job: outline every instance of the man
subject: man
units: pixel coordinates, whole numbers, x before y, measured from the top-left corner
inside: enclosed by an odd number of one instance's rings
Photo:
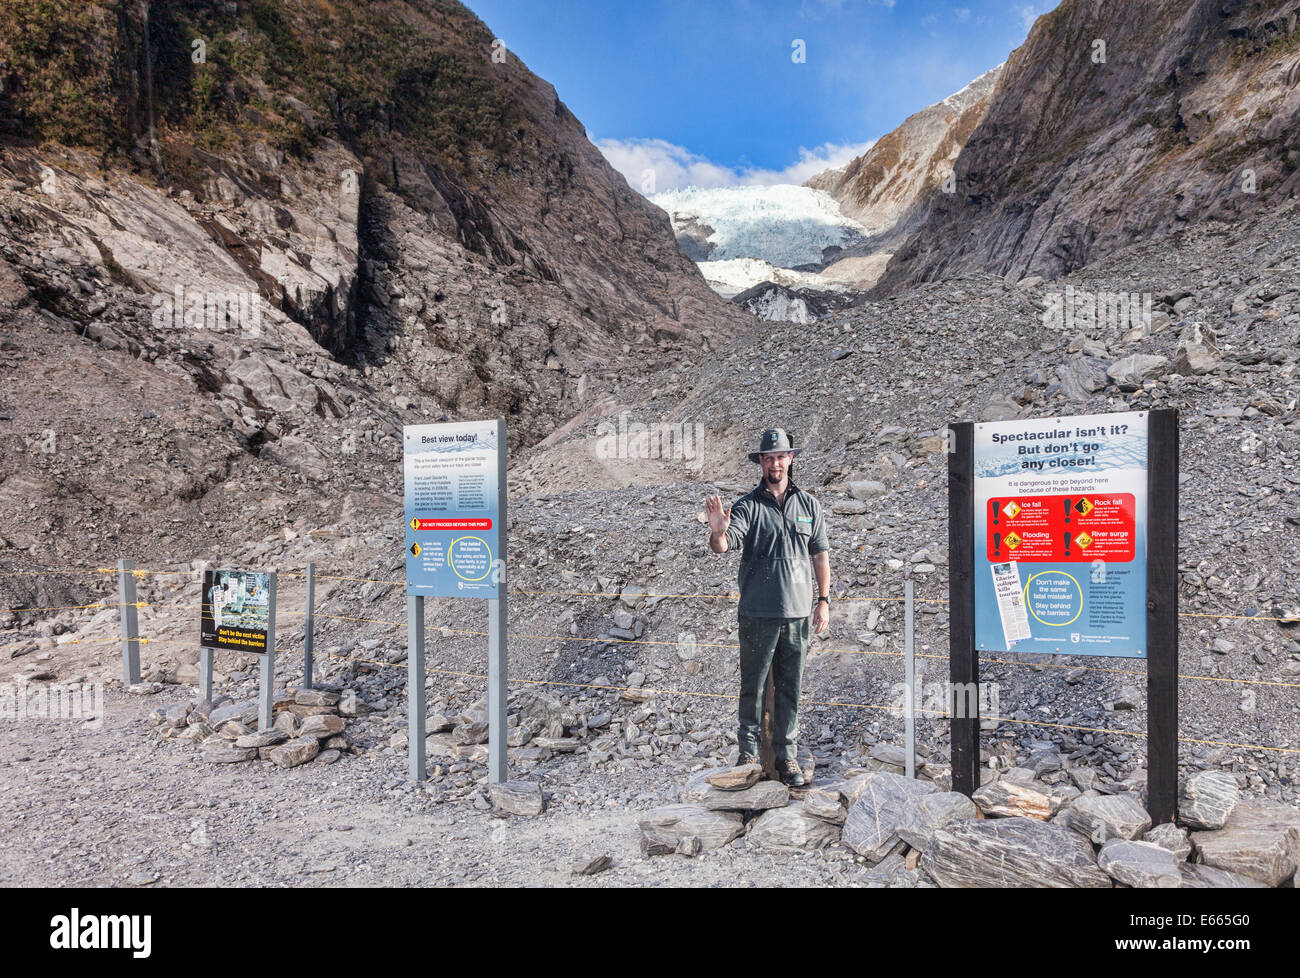
[[[717,494],[706,499],[710,550],[719,554],[744,546],[738,576],[740,599],[738,610],[741,675],[737,765],[757,763],[763,706],[763,693],[769,668],[774,672],[773,747],[782,782],[797,787],[806,783],[796,759],[798,697],[807,645],[810,611],[816,635],[828,628],[830,575],[825,519],[819,502],[792,482],[792,459],[799,453],[784,430],[775,428],[764,431],[757,451],[747,456],[762,467],[763,476],[756,488],[725,511]],[[814,605],[810,565],[816,576],[816,601]]]

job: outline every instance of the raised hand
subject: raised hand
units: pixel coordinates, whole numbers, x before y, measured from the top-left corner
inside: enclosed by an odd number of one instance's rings
[[[724,535],[730,525],[730,507],[724,508],[720,496],[715,494],[706,498],[706,512],[711,533],[715,535]]]

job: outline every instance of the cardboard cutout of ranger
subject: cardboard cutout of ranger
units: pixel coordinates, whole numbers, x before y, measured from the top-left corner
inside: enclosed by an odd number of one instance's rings
[[[826,527],[821,504],[792,482],[793,460],[798,453],[784,429],[775,428],[764,431],[757,451],[747,457],[761,466],[763,475],[757,487],[726,510],[717,494],[706,499],[710,549],[717,554],[743,547],[738,579],[740,596],[738,614],[741,675],[738,722],[738,765],[758,763],[763,707],[763,692],[770,667],[773,675],[774,703],[772,714],[773,746],[778,773],[785,784],[800,787],[806,782],[796,759],[798,706],[803,667],[807,651],[810,613],[815,634],[822,634],[829,625],[830,573]],[[813,573],[816,579],[816,602],[813,587]]]

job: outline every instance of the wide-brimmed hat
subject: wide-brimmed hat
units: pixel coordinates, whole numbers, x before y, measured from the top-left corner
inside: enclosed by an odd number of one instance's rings
[[[802,450],[793,448],[791,440],[784,429],[775,428],[765,430],[761,437],[759,446],[757,451],[749,453],[748,459],[755,463],[759,463],[761,454],[782,452],[790,452],[796,457]]]

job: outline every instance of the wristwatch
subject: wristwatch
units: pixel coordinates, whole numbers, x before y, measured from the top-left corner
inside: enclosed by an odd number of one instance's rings
[[[830,601],[829,596],[818,596],[817,601],[819,603],[825,601],[829,607]]]

